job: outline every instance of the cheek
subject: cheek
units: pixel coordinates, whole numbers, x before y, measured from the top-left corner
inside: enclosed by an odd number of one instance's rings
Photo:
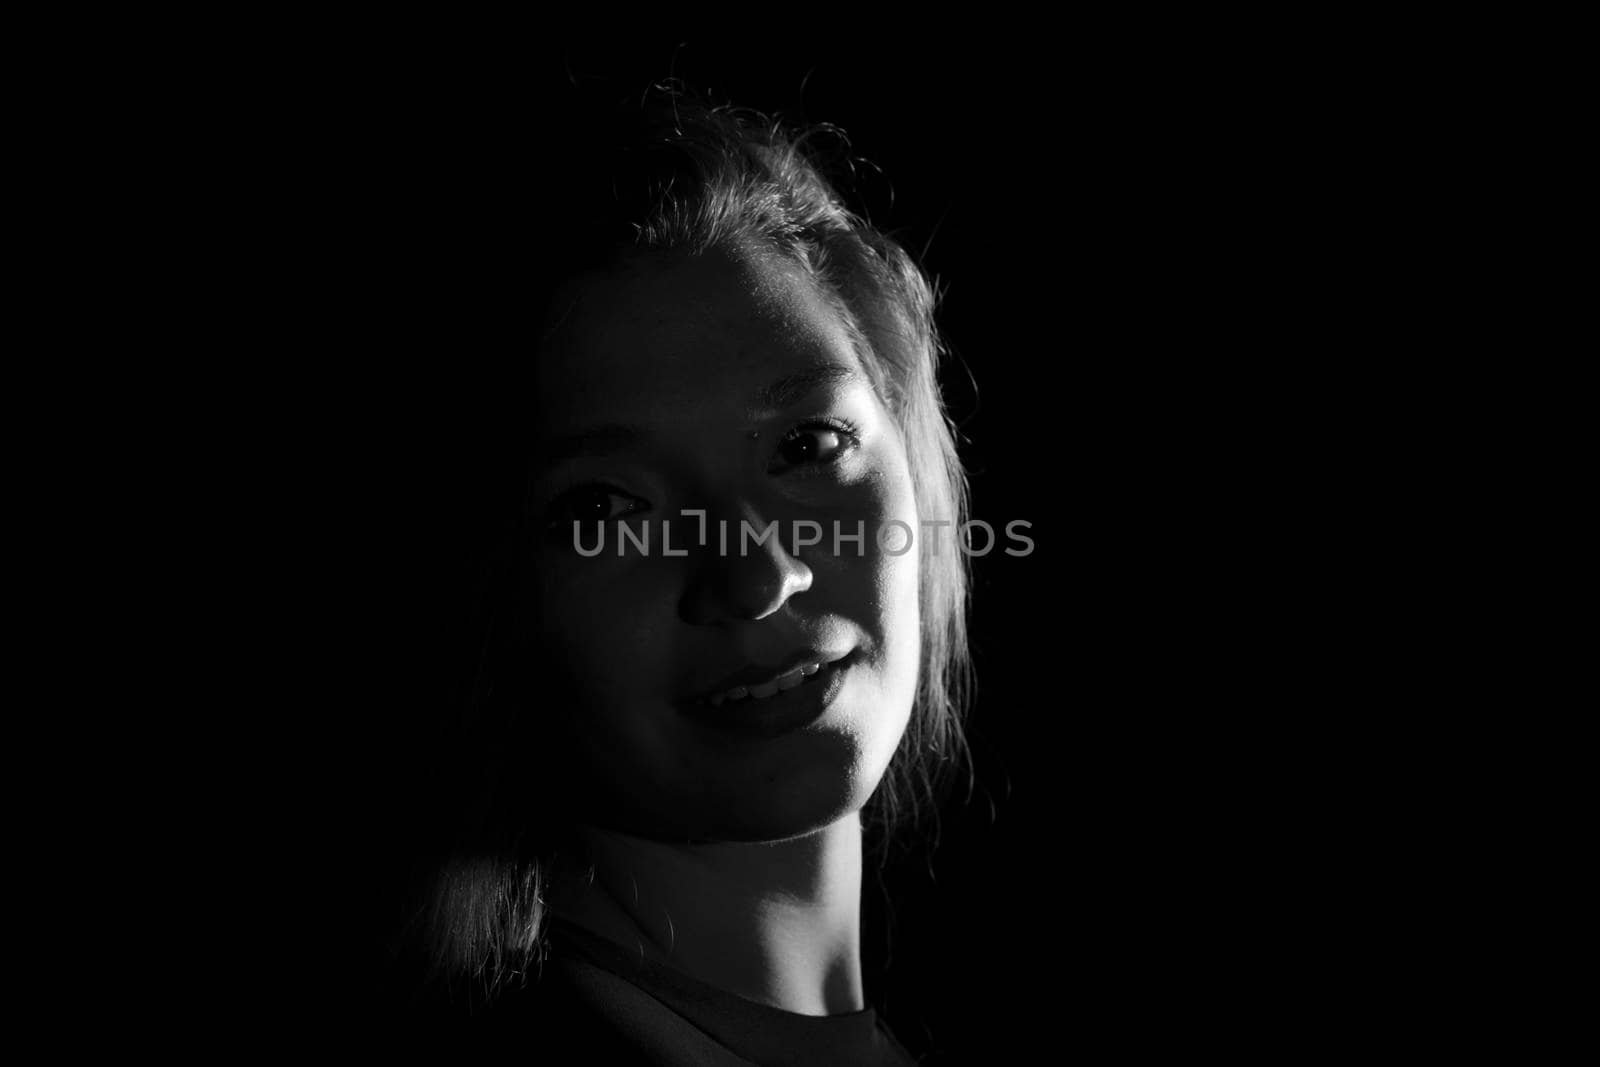
[[[920,613],[920,565],[923,538],[939,535],[940,530],[920,528],[910,483],[907,477],[890,504],[893,518],[904,525],[889,531],[885,538],[886,548],[879,549],[876,578],[880,597],[888,615],[890,686],[907,704],[914,695],[920,662],[921,638]]]
[[[812,567],[820,571],[814,591],[824,609],[837,611],[869,627],[874,643],[880,697],[897,705],[909,702],[914,693],[920,657],[919,583],[922,540],[940,532],[919,528],[914,491],[904,456],[897,444],[878,453],[871,476],[841,491],[827,517],[839,523],[844,535],[855,535],[860,523],[865,532],[861,544],[841,540],[838,554],[832,553],[832,527],[826,522],[825,542]]]
[[[653,568],[636,566],[638,561],[594,559],[544,562],[534,595],[538,623],[533,639],[542,651],[540,669],[565,683],[560,688],[600,713],[664,691],[674,653],[670,641],[676,590]]]
[[[920,526],[915,496],[908,464],[902,449],[897,448],[891,473],[883,481],[884,521],[894,520],[902,525],[885,538],[886,548],[880,549],[879,580],[884,600],[893,616],[890,641],[891,678],[887,682],[895,690],[897,702],[903,700],[908,715],[919,675],[921,648],[920,591],[920,566],[924,539],[949,534],[936,528]]]
[[[684,783],[694,779],[665,701],[680,652],[672,645],[674,589],[651,568],[617,561],[584,560],[564,565],[548,577],[537,598],[541,624],[530,637],[537,644],[539,668],[537,711],[561,761],[560,779],[568,791],[563,799],[579,817],[612,825],[646,827],[653,825],[649,811],[635,811],[631,805],[683,792]]]
[[[886,476],[877,482],[868,530],[885,529],[882,543],[869,531],[863,558],[848,553],[834,562],[855,571],[853,579],[840,583],[857,600],[843,609],[868,626],[873,643],[868,670],[863,671],[856,694],[857,714],[850,728],[856,747],[857,803],[863,805],[886,771],[907,727],[915,701],[921,662],[920,593],[920,540],[926,533],[919,528],[910,478],[901,471],[897,477]]]

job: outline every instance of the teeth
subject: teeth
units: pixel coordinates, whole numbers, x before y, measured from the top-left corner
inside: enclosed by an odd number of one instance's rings
[[[708,700],[712,707],[717,707],[728,701],[736,701],[742,699],[748,695],[749,690],[744,687],[736,687],[728,691],[711,696]]]
[[[711,707],[718,707],[727,702],[735,702],[745,699],[761,700],[773,696],[779,692],[793,689],[800,685],[808,678],[818,673],[822,667],[820,663],[808,663],[801,666],[768,682],[751,687],[739,686],[707,698]]]

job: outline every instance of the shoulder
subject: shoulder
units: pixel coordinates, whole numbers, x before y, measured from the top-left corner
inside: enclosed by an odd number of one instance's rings
[[[625,978],[581,959],[554,955],[528,974],[508,977],[490,986],[435,988],[392,1002],[379,1024],[384,1044],[413,1053],[432,1047],[449,1050],[452,1058],[467,1048],[503,1048],[535,1063],[604,1063],[746,1067],[749,1062],[734,1055],[677,1012]]]

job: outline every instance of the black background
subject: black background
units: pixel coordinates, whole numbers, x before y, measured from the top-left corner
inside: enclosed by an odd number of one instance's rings
[[[1128,1051],[1202,1033],[1237,1033],[1270,1001],[1279,946],[1243,931],[1242,916],[1269,914],[1283,886],[1259,865],[1287,832],[1244,753],[1262,744],[1266,678],[1240,586],[1239,553],[1268,552],[1285,516],[1244,521],[1235,506],[1284,474],[1263,457],[1261,426],[1282,417],[1279,404],[1256,405],[1296,289],[1280,275],[1279,188],[1295,164],[1274,150],[1291,115],[1256,67],[1253,82],[1141,35],[1098,42],[1091,33],[1069,45],[964,40],[917,48],[776,43],[734,49],[688,36],[643,44],[556,39],[517,56],[476,57],[470,48],[343,57],[303,82],[288,70],[254,104],[262,243],[283,258],[268,280],[270,369],[297,395],[281,431],[310,472],[289,525],[308,552],[305,640],[320,670],[306,732],[332,804],[316,812],[330,866],[350,874],[335,920],[371,938],[400,829],[383,803],[405,772],[403,736],[454,680],[437,650],[459,616],[466,549],[457,516],[471,507],[484,360],[527,344],[504,309],[515,304],[514,267],[547,204],[515,181],[536,149],[541,94],[574,77],[639,88],[667,77],[737,105],[843,128],[863,161],[850,199],[915,255],[943,292],[939,321],[955,358],[943,375],[980,519],[1031,521],[1035,553],[975,560],[973,639],[979,688],[971,719],[979,789],[949,811],[933,859],[888,872],[894,930],[869,929],[869,991],[907,1045],[950,1062],[1025,1061],[1023,1042],[1106,1044]],[[357,943],[350,978],[373,965]]]

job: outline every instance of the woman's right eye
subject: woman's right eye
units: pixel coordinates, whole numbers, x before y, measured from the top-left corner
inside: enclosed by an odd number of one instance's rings
[[[599,485],[586,485],[570,490],[556,499],[547,510],[548,527],[552,533],[563,533],[572,525],[590,526],[623,518],[647,509],[647,505],[636,497],[607,486]]]

